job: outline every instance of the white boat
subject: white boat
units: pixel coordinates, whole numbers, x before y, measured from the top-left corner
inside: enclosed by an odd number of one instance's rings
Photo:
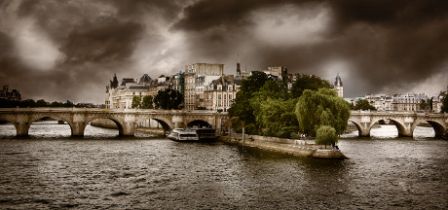
[[[170,139],[177,141],[198,141],[199,139],[197,132],[195,130],[187,129],[183,129],[178,128],[171,130],[171,131],[167,137]]]

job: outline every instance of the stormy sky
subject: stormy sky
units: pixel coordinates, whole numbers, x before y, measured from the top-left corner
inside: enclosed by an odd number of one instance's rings
[[[243,0],[44,0],[0,0],[0,85],[6,84],[21,91],[24,98],[100,103],[104,101],[105,86],[115,72],[120,77],[139,77],[146,72],[153,78],[163,74],[171,74],[183,69],[184,64],[200,62],[224,63],[226,73],[235,73],[235,62],[241,62],[243,69],[253,70],[270,66],[285,66],[293,73],[315,74],[331,80],[339,73],[343,77],[345,93],[348,97],[359,96],[370,93],[419,92],[435,95],[448,85],[448,1],[443,0]]]

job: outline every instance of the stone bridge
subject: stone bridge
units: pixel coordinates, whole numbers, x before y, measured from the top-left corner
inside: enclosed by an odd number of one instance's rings
[[[169,130],[173,128],[184,127],[199,122],[202,124],[207,124],[217,130],[218,134],[224,129],[228,127],[228,118],[226,113],[219,113],[208,111],[195,111],[173,110],[119,110],[97,109],[73,108],[12,108],[10,109],[0,109],[0,121],[12,123],[15,127],[17,136],[27,136],[29,128],[33,122],[48,118],[66,122],[71,127],[71,136],[83,136],[85,128],[88,124],[94,120],[101,119],[108,119],[113,121],[117,125],[120,136],[133,136],[137,123],[151,119],[155,120],[160,123],[165,130]]]
[[[359,132],[359,136],[366,137],[370,136],[370,131],[373,126],[377,123],[383,122],[388,123],[388,122],[396,125],[400,137],[412,137],[414,130],[418,125],[426,123],[432,126],[435,132],[435,138],[447,138],[448,120],[448,114],[432,113],[406,112],[380,112],[358,111],[352,111],[349,120],[351,122],[357,127]]]
[[[217,130],[218,134],[229,127],[229,121],[227,113],[219,113],[211,111],[162,110],[120,110],[98,109],[72,108],[12,108],[10,109],[0,109],[0,121],[12,123],[16,129],[17,136],[27,136],[31,123],[47,118],[51,118],[57,120],[66,122],[70,126],[72,136],[83,136],[85,127],[94,120],[101,119],[108,119],[113,121],[117,125],[120,136],[134,136],[136,125],[140,122],[152,119],[160,123],[165,130],[169,130],[173,128],[184,127],[197,123],[207,124]],[[417,125],[424,123],[430,124],[434,129],[437,138],[447,138],[448,134],[448,114],[405,112],[380,112],[358,111],[352,111],[349,120],[356,126],[359,131],[359,136],[366,137],[370,136],[370,130],[376,123],[385,122],[389,122],[396,125],[399,135],[403,137],[412,137],[413,132]]]

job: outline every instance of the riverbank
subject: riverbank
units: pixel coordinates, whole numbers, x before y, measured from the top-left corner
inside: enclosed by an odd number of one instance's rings
[[[263,150],[271,151],[294,156],[299,157],[306,157],[326,159],[344,159],[348,158],[339,150],[334,150],[328,146],[320,145],[316,145],[313,140],[302,140],[286,139],[273,137],[269,137],[253,135],[245,135],[244,140],[241,134],[237,134],[230,136],[221,136],[218,140],[228,143],[234,144],[238,144],[243,146],[254,147]]]

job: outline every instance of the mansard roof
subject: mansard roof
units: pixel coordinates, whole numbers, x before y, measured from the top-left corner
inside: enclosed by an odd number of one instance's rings
[[[139,84],[148,84],[150,83],[152,79],[151,78],[148,74],[144,74],[141,78],[140,77]]]

